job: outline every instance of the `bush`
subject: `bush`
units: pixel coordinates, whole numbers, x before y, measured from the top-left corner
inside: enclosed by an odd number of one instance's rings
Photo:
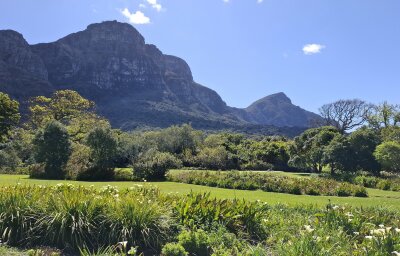
[[[28,166],[28,170],[29,172],[30,178],[42,179],[45,178],[45,169],[44,164],[33,164]]]
[[[173,243],[167,243],[163,248],[161,254],[163,256],[187,256],[188,254],[185,249],[181,244]]]
[[[114,171],[114,180],[119,181],[133,181],[134,179],[133,170],[130,168],[116,168]]]
[[[157,150],[150,150],[149,152],[145,153],[145,155],[140,158],[138,162],[134,164],[134,174],[138,179],[145,180],[164,180],[166,173],[169,169],[177,168],[181,167],[182,163],[180,160],[173,155],[169,153],[156,151]]]
[[[72,146],[72,153],[66,165],[66,169],[67,175],[68,178],[73,180],[77,179],[77,178],[88,170],[90,166],[90,148],[82,144],[76,143],[75,142]]]
[[[21,161],[14,150],[0,150],[0,173],[16,173],[17,169],[17,168],[21,162]]]
[[[189,252],[193,255],[200,256],[208,256],[209,254],[209,249],[208,236],[206,232],[202,230],[198,230],[196,231],[184,231],[178,236],[179,242],[184,248],[185,250]]]
[[[367,196],[367,192],[364,187],[344,182],[338,182],[333,180],[320,178],[297,178],[285,176],[280,176],[268,173],[250,172],[224,171],[183,171],[175,173],[173,172],[168,174],[168,180],[177,182],[223,188],[247,190],[253,190],[260,189],[264,191],[281,193],[313,195],[342,196]]]

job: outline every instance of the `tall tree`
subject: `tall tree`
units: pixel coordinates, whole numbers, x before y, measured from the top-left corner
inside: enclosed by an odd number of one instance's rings
[[[290,148],[290,156],[289,165],[296,168],[307,170],[320,173],[325,163],[324,153],[331,142],[339,133],[336,128],[328,126],[326,127],[315,128],[307,130],[299,136],[295,138],[293,143]]]
[[[51,120],[55,120],[61,122],[65,124],[74,118],[77,118],[93,110],[94,103],[84,98],[75,91],[69,90],[61,90],[54,93],[51,98],[40,96],[34,98],[30,100],[30,104],[29,109],[31,113],[31,125],[34,127],[42,127]]]
[[[44,129],[38,132],[33,141],[35,148],[35,159],[40,163],[45,163],[45,174],[46,178],[55,179],[63,179],[65,176],[65,166],[70,156],[71,152],[71,144],[69,140],[69,136],[67,131],[65,127],[60,123],[56,121],[52,121],[46,125]]]
[[[367,117],[368,122],[370,126],[376,129],[386,128],[393,127],[400,125],[400,106],[398,105],[390,104],[387,102],[385,102],[381,104],[376,106],[373,106],[370,112]]]
[[[117,151],[117,142],[110,129],[98,128],[92,130],[89,134],[87,138],[86,143],[91,149],[91,158],[93,161],[96,168],[100,170],[104,170],[108,168],[112,167],[112,161]]]
[[[372,106],[361,100],[355,99],[351,100],[341,100],[322,106],[319,110],[320,114],[324,120],[324,125],[332,126],[337,128],[341,134],[345,134],[346,132],[358,127],[362,125],[367,121],[367,117],[369,112]]]
[[[19,103],[16,101],[11,99],[7,94],[0,92],[0,142],[4,141],[7,137],[12,127],[18,124],[20,119],[19,108]]]

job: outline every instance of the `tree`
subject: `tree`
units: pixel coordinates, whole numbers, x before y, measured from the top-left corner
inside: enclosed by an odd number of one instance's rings
[[[331,142],[339,133],[337,129],[333,127],[328,126],[324,127],[314,128],[307,130],[299,136],[294,139],[294,142],[289,149],[291,157],[289,161],[289,165],[296,168],[307,170],[320,173],[322,169],[325,164],[324,153],[327,147]]]
[[[400,172],[400,143],[392,141],[388,141],[379,145],[376,149],[374,153],[374,155],[377,160],[382,166],[384,170],[396,172]]]
[[[324,162],[330,166],[332,176],[336,170],[339,170],[347,172],[355,172],[356,168],[354,161],[354,154],[348,137],[342,135],[334,136],[334,139],[325,147],[324,152]]]
[[[19,108],[19,103],[16,101],[11,99],[7,94],[0,92],[0,142],[4,142],[7,137],[8,136],[11,129],[18,124],[20,119]]]
[[[366,122],[368,114],[372,106],[363,101],[356,99],[351,100],[341,100],[322,106],[319,110],[320,114],[324,120],[324,125],[336,127],[342,135],[349,131],[360,126]]]
[[[376,175],[379,175],[380,169],[380,165],[376,160],[373,154],[377,146],[381,143],[381,139],[379,135],[376,131],[366,128],[362,128],[350,134],[348,138],[351,146],[351,150],[352,150],[354,154],[353,156],[353,160],[357,170],[362,170],[371,172]]]
[[[46,178],[55,179],[63,179],[65,176],[65,166],[68,160],[71,153],[71,144],[69,140],[69,136],[67,131],[65,127],[60,123],[56,121],[52,121],[46,125],[44,129],[39,131],[33,141],[34,147],[35,158],[37,162],[45,164],[44,174]]]
[[[84,114],[93,111],[94,103],[84,98],[75,91],[69,90],[61,90],[54,92],[51,98],[40,96],[34,98],[30,100],[30,104],[29,109],[31,113],[31,125],[34,127],[41,127],[47,123],[51,120],[56,120],[66,124],[72,119],[82,116]]]
[[[104,170],[112,167],[112,161],[117,151],[117,142],[112,133],[110,129],[98,128],[94,128],[89,134],[86,140],[86,144],[90,147],[91,151],[90,156],[94,164],[94,166],[100,170]]]
[[[376,106],[373,106],[367,117],[369,125],[374,128],[377,129],[385,128],[394,127],[400,124],[400,106],[391,104],[387,103],[389,102],[385,102],[381,104]]]

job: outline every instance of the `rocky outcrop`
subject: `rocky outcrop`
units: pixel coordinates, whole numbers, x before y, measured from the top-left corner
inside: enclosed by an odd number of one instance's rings
[[[228,106],[216,92],[195,82],[188,64],[178,57],[163,54],[155,45],[146,44],[142,35],[131,25],[114,21],[108,21],[90,25],[83,31],[71,34],[55,42],[29,45],[19,33],[10,30],[0,31],[0,89],[19,99],[26,99],[31,96],[46,94],[57,89],[73,89],[95,102],[100,113],[110,119],[114,126],[130,129],[140,126],[150,126],[163,127],[175,124],[191,122],[194,127],[212,129],[252,126],[250,125],[306,126],[313,114],[293,105],[287,97],[282,95],[273,95],[256,102],[246,109],[235,109]]]

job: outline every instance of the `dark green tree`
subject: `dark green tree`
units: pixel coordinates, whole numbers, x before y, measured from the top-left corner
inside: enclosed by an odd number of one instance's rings
[[[353,160],[357,170],[369,171],[376,175],[379,175],[380,169],[380,165],[373,155],[376,148],[381,143],[381,139],[378,132],[367,128],[361,128],[349,135],[349,141],[351,145],[352,150],[354,154],[353,156]]]
[[[4,142],[9,134],[10,130],[19,123],[20,118],[19,109],[19,103],[16,101],[11,99],[7,94],[0,92],[0,142]]]
[[[356,170],[356,166],[354,162],[354,154],[348,137],[340,135],[338,135],[325,147],[324,156],[324,162],[329,165],[331,170],[331,174],[334,175],[337,170],[340,170],[346,172],[353,172]]]
[[[324,127],[314,128],[307,130],[299,136],[294,139],[294,143],[290,146],[291,158],[289,161],[289,165],[293,167],[305,170],[308,170],[319,173],[322,172],[322,169],[325,164],[324,152],[333,139],[340,134],[338,130],[335,127],[328,126]]]
[[[111,129],[99,128],[94,128],[88,135],[86,142],[87,146],[89,146],[91,150],[90,157],[94,165],[97,169],[104,170],[112,167],[114,158],[116,154],[117,150],[117,141],[113,135]]]
[[[52,121],[46,125],[44,129],[39,131],[36,135],[33,141],[35,157],[36,161],[40,163],[44,163],[45,167],[45,177],[52,179],[63,179],[65,176],[65,166],[68,160],[71,153],[71,144],[69,140],[69,136],[67,131],[65,127],[60,123],[56,121]]]

